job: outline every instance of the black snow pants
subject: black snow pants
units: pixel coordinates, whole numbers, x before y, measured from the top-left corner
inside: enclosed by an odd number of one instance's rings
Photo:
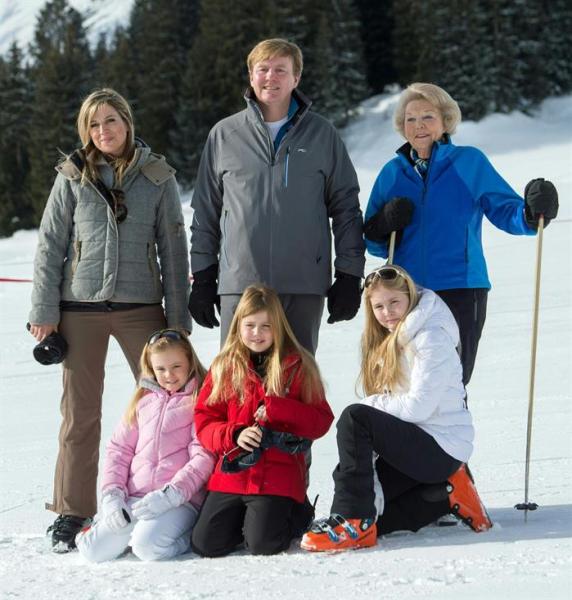
[[[380,410],[363,404],[353,404],[345,408],[337,422],[337,438],[339,462],[333,473],[335,488],[331,512],[347,518],[363,518],[376,516],[375,502],[373,452],[378,455],[375,467],[383,490],[384,509],[377,522],[378,536],[398,530],[416,531],[449,512],[448,494],[446,488],[447,479],[460,467],[461,462],[447,454],[430,435],[414,424],[406,422]]]

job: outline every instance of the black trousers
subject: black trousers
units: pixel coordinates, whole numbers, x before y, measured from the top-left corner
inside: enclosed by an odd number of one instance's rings
[[[471,378],[477,354],[478,346],[485,321],[488,295],[488,288],[468,288],[466,289],[452,289],[436,291],[449,307],[455,318],[459,327],[461,344],[461,359],[463,371],[463,382],[466,386]]]
[[[243,543],[252,554],[269,555],[279,553],[288,549],[292,540],[301,535],[309,525],[313,516],[313,510],[310,502],[300,503],[288,497],[265,495],[243,495],[215,492],[209,492],[200,512],[192,533],[191,546],[197,554],[209,557],[218,557],[227,555]]]
[[[340,461],[333,473],[335,488],[331,513],[337,513],[346,518],[363,518],[375,516],[375,505],[373,452],[379,455],[375,467],[382,486],[385,503],[383,514],[378,517],[378,535],[402,529],[415,531],[449,512],[448,494],[446,488],[447,479],[458,469],[461,463],[446,453],[431,436],[415,425],[401,420],[387,413],[363,404],[353,404],[345,408],[337,422],[337,442]]]

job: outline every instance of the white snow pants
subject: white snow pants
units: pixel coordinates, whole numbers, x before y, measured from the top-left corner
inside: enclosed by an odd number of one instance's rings
[[[80,555],[92,562],[101,562],[111,560],[119,556],[130,546],[134,555],[142,560],[149,561],[167,559],[172,558],[187,551],[190,545],[190,536],[198,514],[195,508],[187,503],[168,511],[151,520],[138,520],[131,514],[131,523],[120,530],[112,530],[106,525],[105,520],[96,515],[92,526],[88,529],[79,533],[76,538],[76,544]],[[131,497],[127,501],[128,507],[141,498]]]

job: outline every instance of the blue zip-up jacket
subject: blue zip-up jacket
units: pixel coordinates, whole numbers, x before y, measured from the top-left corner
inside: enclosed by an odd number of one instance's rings
[[[426,179],[422,179],[408,159],[410,148],[408,142],[397,151],[398,156],[387,163],[380,172],[373,187],[365,214],[366,221],[378,212],[381,207],[395,196],[410,198],[415,205],[411,223],[404,229],[402,240],[395,250],[394,263],[406,269],[417,283],[433,290],[464,288],[491,288],[481,240],[483,214],[495,227],[515,235],[534,235],[535,231],[527,226],[524,216],[524,201],[497,172],[482,152],[474,147],[459,147],[449,143],[434,143]],[[366,239],[366,247],[370,254],[384,258],[388,256],[388,245]]]

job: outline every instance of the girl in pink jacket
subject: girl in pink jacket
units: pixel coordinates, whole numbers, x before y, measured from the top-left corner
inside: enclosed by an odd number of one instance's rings
[[[92,525],[79,533],[76,542],[80,554],[92,562],[99,562],[116,558],[130,546],[134,554],[143,560],[155,560],[171,558],[185,552],[190,546],[190,535],[205,494],[204,486],[214,467],[214,456],[202,447],[196,435],[193,414],[195,399],[206,373],[184,333],[173,329],[166,329],[152,334],[143,350],[140,363],[141,380],[124,418],[115,431],[107,447],[102,477],[100,509]]]

